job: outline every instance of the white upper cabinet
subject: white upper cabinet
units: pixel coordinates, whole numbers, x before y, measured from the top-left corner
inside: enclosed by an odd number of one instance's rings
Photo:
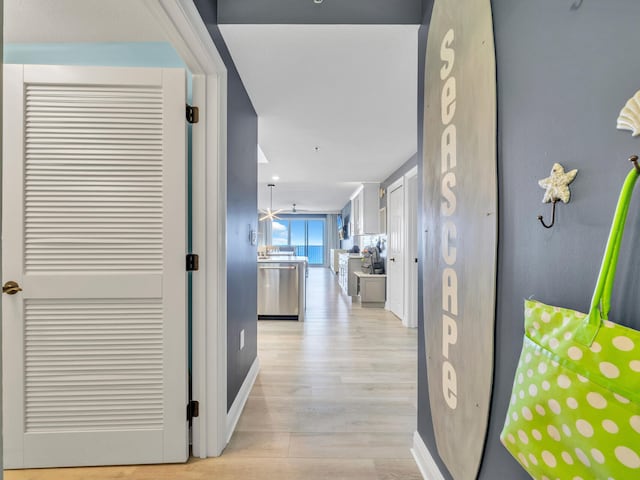
[[[358,189],[351,198],[351,213],[354,235],[359,235],[376,234],[380,233],[379,218],[379,201],[378,197],[379,187],[379,183],[364,183]]]

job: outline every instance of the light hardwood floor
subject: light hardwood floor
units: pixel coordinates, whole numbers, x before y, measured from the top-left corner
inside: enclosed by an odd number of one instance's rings
[[[328,269],[313,268],[308,282],[306,322],[260,321],[258,325],[258,352],[261,370],[233,437],[221,457],[207,460],[193,459],[183,465],[132,466],[12,471],[4,473],[7,480],[109,479],[172,480],[422,480],[410,453],[412,435],[416,428],[416,389],[417,331],[403,328],[397,317],[382,309],[362,308],[341,292],[334,276]]]

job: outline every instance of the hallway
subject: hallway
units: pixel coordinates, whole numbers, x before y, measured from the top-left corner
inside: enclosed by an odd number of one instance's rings
[[[416,382],[417,330],[405,329],[397,318],[383,309],[362,309],[341,292],[334,275],[327,268],[312,268],[308,279],[307,314],[305,323],[268,321],[258,322],[258,351],[261,367],[258,377],[230,443],[221,457],[203,460],[193,458],[187,465],[172,465],[32,470],[5,472],[8,480],[108,479],[121,478],[135,479],[296,480],[344,479],[361,480],[418,480],[422,478],[411,455],[412,435],[416,428]]]

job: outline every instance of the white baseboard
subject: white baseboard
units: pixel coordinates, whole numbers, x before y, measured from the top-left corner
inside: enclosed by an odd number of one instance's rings
[[[227,435],[226,444],[230,441],[245,405],[247,401],[258,374],[259,370],[259,359],[256,357],[233,403],[227,415]]]
[[[415,431],[413,439],[414,437],[413,447],[411,451],[422,475],[425,480],[444,480],[444,478],[433,458],[417,431]]]
[[[384,308],[386,310],[393,314],[396,318],[400,320],[403,324],[404,326],[404,319],[400,317],[393,312],[391,308],[391,304],[387,301],[385,301]]]

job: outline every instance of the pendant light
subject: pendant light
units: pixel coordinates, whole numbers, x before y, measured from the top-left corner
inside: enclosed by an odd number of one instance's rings
[[[273,209],[273,187],[275,187],[275,184],[267,184],[270,189],[270,208],[266,211],[263,210],[264,215],[258,220],[262,221],[271,220],[269,221],[278,220],[277,214],[281,212],[282,209],[275,211]]]

